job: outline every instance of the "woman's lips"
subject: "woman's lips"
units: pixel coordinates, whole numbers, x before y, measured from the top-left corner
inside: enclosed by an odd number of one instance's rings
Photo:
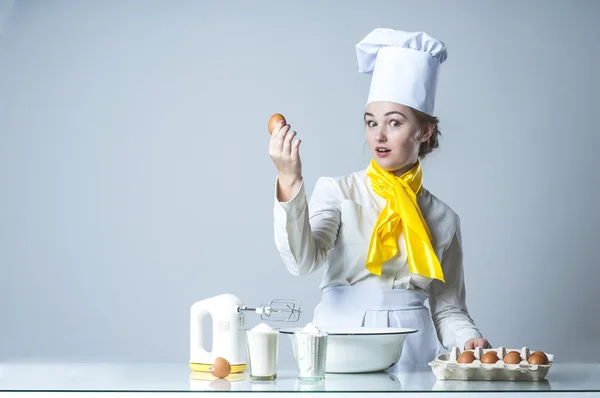
[[[384,147],[377,147],[376,146],[375,151],[378,157],[388,157],[391,152],[392,151],[388,148]]]

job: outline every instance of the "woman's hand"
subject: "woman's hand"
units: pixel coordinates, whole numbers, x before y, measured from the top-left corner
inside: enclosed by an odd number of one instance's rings
[[[478,347],[482,347],[484,349],[492,348],[490,344],[487,339],[483,338],[474,338],[465,342],[464,350],[472,350]]]
[[[292,199],[302,183],[302,178],[301,161],[299,153],[300,139],[293,141],[296,135],[296,131],[290,131],[290,125],[283,125],[283,121],[280,121],[273,131],[270,141],[269,155],[274,163],[278,170],[278,197],[281,202],[286,202]]]

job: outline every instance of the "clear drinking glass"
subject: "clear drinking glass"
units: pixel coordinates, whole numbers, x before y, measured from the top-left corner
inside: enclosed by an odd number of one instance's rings
[[[256,331],[249,329],[245,329],[248,365],[248,372],[249,376],[252,380],[263,381],[268,381],[275,380],[277,376],[277,369],[279,345],[279,333],[276,329],[271,333],[265,333]]]
[[[296,360],[298,371],[298,377],[299,381],[318,382],[325,380],[326,370],[327,340],[327,334],[321,336],[313,335],[299,331],[294,332],[294,348],[296,355]]]

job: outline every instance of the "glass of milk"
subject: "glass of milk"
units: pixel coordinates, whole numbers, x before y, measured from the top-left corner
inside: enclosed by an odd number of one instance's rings
[[[279,344],[279,332],[263,322],[252,329],[245,329],[248,361],[248,367],[249,377],[253,380],[257,380],[266,381],[275,380],[277,376],[277,367]]]

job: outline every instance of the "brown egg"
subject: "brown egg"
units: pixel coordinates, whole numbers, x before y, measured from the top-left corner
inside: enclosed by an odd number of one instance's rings
[[[549,360],[547,356],[544,352],[540,351],[536,351],[530,355],[533,355],[531,356],[536,355],[540,355],[545,359],[546,363],[550,361]]]
[[[481,357],[481,362],[485,364],[492,364],[496,363],[499,359],[496,352],[492,351],[489,351]]]
[[[273,115],[272,115],[268,123],[268,130],[270,134],[272,134],[277,124],[280,120],[283,120],[286,124],[286,120],[282,114],[277,113]]]
[[[546,356],[542,353],[534,353],[529,357],[528,362],[530,364],[544,365],[548,364],[548,360]]]
[[[465,351],[457,358],[457,362],[460,363],[471,363],[476,359],[473,352],[471,351]]]
[[[231,372],[231,366],[229,362],[225,359],[221,357],[217,357],[211,369],[210,373],[214,376],[218,378],[223,378],[228,376]]]
[[[521,356],[519,352],[515,351],[511,351],[504,356],[503,361],[507,364],[519,364],[521,361]]]

